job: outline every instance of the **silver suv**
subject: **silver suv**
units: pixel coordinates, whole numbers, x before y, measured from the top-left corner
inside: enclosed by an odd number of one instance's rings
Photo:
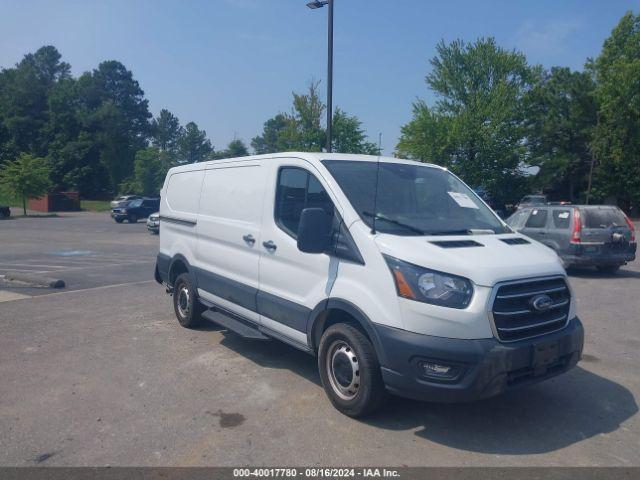
[[[635,259],[637,245],[634,226],[630,219],[616,206],[591,206],[571,205],[553,206],[545,205],[519,209],[506,221],[513,229],[548,246],[557,252],[566,268],[573,266],[595,266],[601,271],[614,274],[621,266]]]

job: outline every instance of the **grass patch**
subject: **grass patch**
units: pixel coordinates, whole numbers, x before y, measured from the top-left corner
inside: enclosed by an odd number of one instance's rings
[[[0,192],[0,205],[3,205],[13,207],[22,207],[22,203],[21,199],[12,197],[4,193]]]
[[[91,200],[81,200],[81,209],[86,211],[101,212],[110,211],[111,207],[109,201]]]

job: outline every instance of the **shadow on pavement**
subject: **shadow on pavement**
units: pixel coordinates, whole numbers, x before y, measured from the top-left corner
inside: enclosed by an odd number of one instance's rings
[[[566,374],[543,383],[479,402],[468,404],[443,404],[421,403],[393,397],[384,409],[365,421],[371,425],[390,430],[403,430],[419,428],[416,435],[437,443],[462,450],[485,453],[511,455],[525,455],[552,452],[600,434],[612,432],[618,429],[622,423],[638,412],[638,407],[632,393],[624,387],[610,380],[578,367]]]
[[[289,370],[317,385],[321,387],[321,383],[317,368],[317,364],[315,358],[304,352],[286,344],[276,340],[269,341],[244,339],[232,332],[224,331],[224,338],[220,343],[224,346],[243,356],[262,367],[276,369],[284,369]]]
[[[613,274],[609,274],[601,272],[594,268],[585,267],[581,268],[573,267],[568,270],[567,273],[570,277],[582,278],[605,279],[613,279],[611,280],[629,278],[640,278],[640,271],[633,270],[623,267],[619,271]]]
[[[377,413],[360,421],[382,429],[397,430],[416,430],[416,436],[450,447],[475,452],[510,455],[527,455],[555,451],[597,435],[616,431],[622,423],[638,412],[638,406],[632,393],[621,385],[581,368],[577,367],[566,374],[530,387],[526,387],[492,398],[473,403],[461,404],[441,404],[422,402],[394,397]],[[256,341],[246,340],[232,333],[226,333],[221,344],[265,368],[287,369],[321,387],[315,359],[306,353],[277,341]]]

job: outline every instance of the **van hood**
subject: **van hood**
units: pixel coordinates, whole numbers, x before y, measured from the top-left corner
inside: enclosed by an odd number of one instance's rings
[[[468,278],[476,284],[490,287],[501,281],[542,276],[565,274],[559,258],[553,250],[533,240],[518,234],[447,236],[400,236],[385,234],[378,234],[375,239],[376,244],[382,253],[416,265]],[[481,246],[440,246],[431,242],[471,241],[477,242]],[[531,243],[510,245],[500,239],[517,238],[525,239]]]

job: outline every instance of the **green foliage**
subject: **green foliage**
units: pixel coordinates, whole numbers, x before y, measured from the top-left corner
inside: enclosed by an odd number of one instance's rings
[[[46,159],[51,168],[52,188],[58,190],[78,190],[83,198],[105,198],[116,192],[119,186],[126,184],[137,188],[135,168],[136,152],[146,149],[149,140],[163,152],[161,159],[163,171],[177,163],[181,152],[188,159],[203,159],[211,150],[210,143],[197,128],[184,131],[176,117],[166,110],[161,110],[157,119],[152,120],[143,91],[131,72],[118,61],[101,62],[97,68],[76,78],[71,77],[69,64],[61,61],[61,54],[53,47],[47,46],[25,56],[15,67],[0,70],[0,164],[15,158],[22,152]]]
[[[535,73],[521,53],[505,50],[498,46],[493,38],[479,40],[471,44],[458,40],[448,44],[441,42],[437,47],[437,56],[431,60],[432,70],[425,79],[437,99],[432,109],[423,102],[414,103],[414,117],[410,123],[404,126],[397,150],[400,155],[445,165],[474,187],[482,186],[499,202],[512,202],[521,194],[519,190],[524,181],[521,168],[525,158],[522,100],[531,87]]]
[[[250,155],[247,147],[241,139],[235,139],[228,144],[227,149],[218,152],[214,152],[210,157],[212,159],[219,159],[241,157]]]
[[[640,206],[640,16],[629,12],[620,21],[604,44],[601,54],[588,65],[596,80],[595,95],[598,105],[598,120],[590,146],[598,162],[595,178],[596,188],[600,196],[612,195],[618,197],[626,207]]]
[[[121,183],[119,189],[119,194],[137,194],[147,196],[158,196],[165,178],[168,171],[174,164],[169,153],[161,150],[156,145],[136,152],[133,175]]]
[[[81,200],[80,205],[82,210],[96,212],[107,212],[111,210],[111,206],[109,201],[101,200]]]
[[[48,120],[48,98],[50,92],[59,81],[69,78],[70,66],[66,63],[60,61],[61,57],[55,47],[45,45],[32,54],[28,54],[13,68],[0,70],[0,145],[0,164],[15,157],[20,152],[30,152],[38,157],[46,154],[49,137],[46,127]]]
[[[377,155],[379,154],[379,149],[377,145],[367,140],[366,132],[362,129],[362,122],[355,116],[350,116],[337,107],[333,115],[332,150],[336,152],[347,153]]]
[[[162,109],[158,117],[152,121],[153,142],[158,148],[171,154],[176,154],[178,150],[178,146],[179,140],[184,133],[184,129],[180,125],[179,119],[166,109]]]
[[[0,170],[0,188],[10,195],[21,199],[24,213],[26,217],[26,202],[29,197],[33,197],[38,198],[48,192],[51,187],[51,183],[49,179],[50,172],[50,168],[44,158],[34,157],[28,154],[22,153],[16,160],[10,161],[5,163]]]
[[[207,138],[205,130],[200,130],[195,122],[189,122],[185,127],[184,132],[178,140],[178,157],[180,163],[193,163],[205,160],[213,150],[211,143]]]
[[[577,200],[578,193],[586,190],[591,160],[589,144],[597,118],[597,106],[593,97],[594,83],[590,75],[583,72],[573,72],[568,68],[553,67],[550,71],[543,72],[525,98],[525,128],[528,147],[528,157],[527,164],[540,167],[534,183],[540,189],[551,189],[562,199],[573,201]]]
[[[282,151],[299,151],[318,152],[322,151],[326,144],[326,131],[322,126],[326,108],[320,97],[318,89],[320,83],[312,81],[306,94],[293,93],[293,106],[291,114],[280,113],[264,123],[262,135],[257,136],[252,139],[251,144],[257,155]],[[349,115],[338,107],[333,114],[332,149],[337,152],[348,153],[378,154],[378,146],[368,141],[361,123],[357,117]]]
[[[117,61],[102,62],[93,72],[82,75],[78,81],[81,101],[79,115],[83,128],[92,136],[100,151],[99,160],[108,172],[113,188],[130,174],[136,151],[145,147],[150,130],[148,102],[144,97],[144,93],[130,71]]]
[[[251,145],[256,154],[264,154],[287,150],[282,143],[283,133],[291,120],[287,115],[280,113],[274,117],[266,121],[263,126],[263,134],[252,138]]]

